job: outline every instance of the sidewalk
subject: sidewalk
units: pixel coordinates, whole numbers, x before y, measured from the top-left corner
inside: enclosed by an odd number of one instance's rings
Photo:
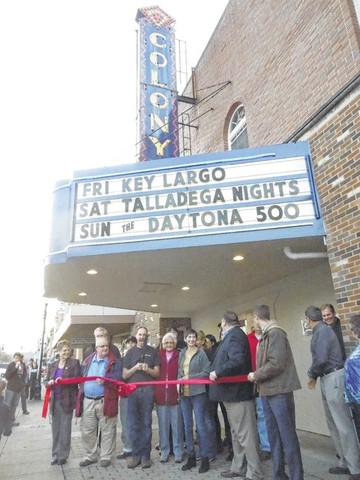
[[[189,472],[181,472],[181,465],[174,463],[173,456],[167,464],[160,463],[158,450],[152,449],[152,468],[143,471],[140,467],[133,470],[128,469],[126,460],[113,459],[113,464],[107,468],[100,467],[100,462],[89,467],[80,468],[79,463],[82,459],[83,451],[79,428],[79,420],[74,418],[71,452],[68,462],[63,466],[51,466],[51,428],[48,419],[41,418],[42,401],[37,401],[28,402],[29,415],[18,414],[17,419],[21,425],[13,428],[13,434],[9,437],[2,437],[0,444],[0,480],[113,480],[126,477],[126,480],[150,480],[148,478],[174,480],[187,480],[198,479],[203,476],[198,473],[198,469],[193,469]],[[339,480],[328,473],[329,466],[336,466],[335,454],[330,438],[300,431],[299,436],[302,450],[305,473],[305,480]],[[221,479],[220,473],[229,469],[231,463],[226,461],[226,454],[220,455],[211,465],[210,469],[204,476],[203,480],[217,480]],[[263,462],[264,480],[271,480],[271,460]],[[158,442],[158,432],[156,416],[154,412],[153,421],[153,446]],[[120,434],[118,431],[118,441],[117,454],[121,449]],[[341,476],[342,479],[347,480],[348,476]]]

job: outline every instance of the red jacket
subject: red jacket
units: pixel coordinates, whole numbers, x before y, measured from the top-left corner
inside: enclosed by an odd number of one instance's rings
[[[252,367],[252,371],[255,371],[256,369],[256,358],[257,346],[259,342],[255,334],[255,330],[252,331],[252,332],[248,334],[248,339],[250,347],[251,359]]]
[[[166,351],[162,349],[159,351],[160,361],[161,359],[159,378],[158,376],[157,380],[176,380],[177,378],[178,370],[179,352],[176,348],[172,352],[172,356],[169,362],[167,362],[166,357]],[[154,393],[155,403],[159,405],[176,405],[178,402],[178,394],[176,385],[154,385]]]
[[[111,383],[105,382],[104,404],[103,411],[104,415],[110,417],[114,417],[118,415],[118,393],[115,385]],[[122,370],[121,360],[116,357],[109,351],[107,367],[105,374],[105,376],[116,380],[122,380],[121,372]],[[76,407],[75,414],[77,417],[82,415],[82,405],[84,396],[83,391],[84,383],[81,383]],[[86,358],[82,364],[83,376],[86,377],[88,372],[91,361],[96,353],[94,353]]]

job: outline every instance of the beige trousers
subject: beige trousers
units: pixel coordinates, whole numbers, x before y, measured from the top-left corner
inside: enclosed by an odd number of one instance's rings
[[[111,456],[115,454],[116,442],[116,436],[117,416],[113,417],[106,417],[103,412],[103,399],[95,400],[84,397],[84,403],[81,424],[81,436],[85,452],[84,460],[88,460],[93,461],[97,460],[98,440],[100,435],[100,456],[101,460],[111,460]]]
[[[263,479],[263,473],[260,459],[259,458],[259,443],[256,423],[255,404],[253,400],[248,401],[234,402],[223,402],[226,409],[231,430],[234,456],[230,470],[252,480],[259,480]]]

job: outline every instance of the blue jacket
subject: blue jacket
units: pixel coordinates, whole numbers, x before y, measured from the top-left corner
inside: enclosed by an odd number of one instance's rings
[[[331,327],[319,320],[314,328],[310,346],[312,357],[312,364],[308,371],[308,377],[315,379],[325,374],[331,372],[334,368],[343,366],[343,358],[340,345],[337,337]]]

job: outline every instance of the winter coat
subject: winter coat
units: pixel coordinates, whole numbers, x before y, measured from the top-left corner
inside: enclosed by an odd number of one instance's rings
[[[225,335],[222,341],[220,342],[210,366],[210,371],[215,371],[217,378],[243,375],[247,375],[251,370],[251,359],[249,343],[247,336],[239,326],[233,326]],[[214,401],[221,402],[234,402],[247,401],[253,399],[253,387],[249,381],[243,382],[209,384],[209,398]]]
[[[15,361],[8,363],[7,369],[4,375],[7,381],[7,387],[8,391],[21,392],[26,383],[27,379],[27,369],[25,363],[21,361],[21,367],[20,371],[16,366],[16,362]]]
[[[117,387],[113,383],[105,382],[105,388],[103,410],[104,415],[110,417],[116,417],[118,414],[118,398]],[[113,353],[109,352],[105,376],[106,377],[116,380],[122,380],[122,368],[121,359],[117,358]],[[77,401],[75,415],[78,417],[82,415],[83,408],[82,407],[84,396],[84,383],[81,383]],[[96,353],[94,353],[86,358],[82,365],[82,373],[84,377],[88,376],[88,372],[90,364]]]
[[[254,377],[260,396],[274,395],[288,393],[301,388],[301,386],[296,369],[291,349],[286,332],[274,322],[270,324],[263,330],[263,336],[260,340],[257,351],[257,369],[254,373]]]
[[[210,371],[209,369],[210,363],[206,354],[204,350],[198,349],[192,357],[190,361],[188,378],[208,378]],[[186,347],[180,352],[178,374],[178,378],[182,378],[184,376],[183,365],[186,357],[187,347]],[[201,394],[206,392],[205,384],[189,385],[190,396]]]
[[[169,362],[167,362],[166,355],[166,350],[160,350],[159,354],[161,362],[159,372],[159,376],[156,380],[176,380],[178,372],[179,357],[180,353],[176,348],[172,352],[172,356]],[[159,405],[176,405],[178,402],[178,396],[177,385],[155,385],[154,388],[154,393],[155,403]]]
[[[65,413],[71,413],[74,409],[76,404],[78,389],[78,384],[72,384],[68,385],[60,385],[60,389],[61,395],[60,403],[62,408]],[[81,376],[81,369],[80,365],[79,360],[72,358],[67,359],[63,370],[62,377],[63,379],[67,379]],[[59,367],[59,360],[54,361],[48,367],[46,378],[44,383],[47,388],[48,381],[55,379],[56,372]],[[51,396],[50,411],[52,415],[54,412],[54,405],[55,401],[53,391],[52,392]]]

